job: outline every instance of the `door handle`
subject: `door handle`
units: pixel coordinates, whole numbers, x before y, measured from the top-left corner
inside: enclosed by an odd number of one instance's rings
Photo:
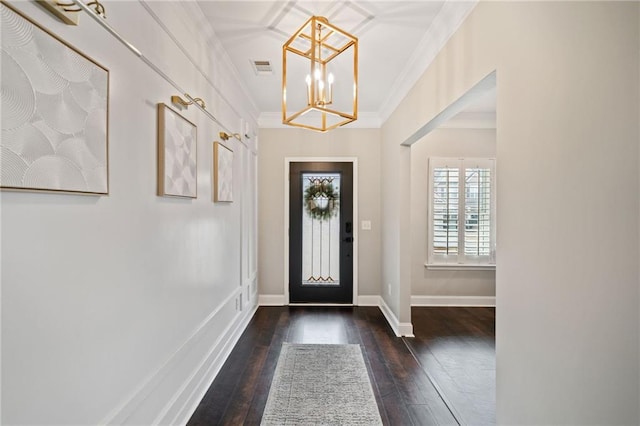
[[[353,242],[354,240],[354,238],[352,237],[347,237],[342,241],[349,243]]]

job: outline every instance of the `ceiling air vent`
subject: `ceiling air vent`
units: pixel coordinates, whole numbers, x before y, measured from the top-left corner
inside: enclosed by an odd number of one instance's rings
[[[252,60],[251,62],[255,71],[256,75],[272,75],[273,73],[273,69],[269,60]]]

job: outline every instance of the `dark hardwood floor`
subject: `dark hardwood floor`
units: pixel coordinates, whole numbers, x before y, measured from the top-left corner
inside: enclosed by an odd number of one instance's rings
[[[495,425],[495,308],[481,308],[439,307],[437,308],[412,308],[412,320],[415,338],[405,339],[409,348],[418,360],[459,422],[468,425]]]
[[[190,420],[188,425],[259,425],[282,343],[360,343],[383,422],[388,425],[452,425],[461,424],[482,425],[495,423],[495,395],[494,312],[489,308],[413,308],[413,319],[415,338],[404,339],[395,337],[378,307],[260,307]]]

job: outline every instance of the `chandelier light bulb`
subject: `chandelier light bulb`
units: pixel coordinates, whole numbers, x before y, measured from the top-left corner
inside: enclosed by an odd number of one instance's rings
[[[333,102],[333,89],[334,75],[331,73],[329,73],[327,78],[328,84],[328,98],[329,98],[327,102],[328,104],[332,104]]]
[[[310,105],[312,100],[311,89],[311,77],[308,73],[305,80],[306,81],[307,89],[307,104]]]

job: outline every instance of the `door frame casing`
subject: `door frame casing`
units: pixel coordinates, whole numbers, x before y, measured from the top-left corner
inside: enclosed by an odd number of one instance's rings
[[[290,194],[289,190],[290,166],[291,163],[306,162],[352,163],[353,171],[353,236],[354,240],[353,249],[353,305],[357,305],[358,295],[358,270],[359,250],[358,187],[358,161],[357,157],[285,157],[284,168],[284,254],[284,299],[286,304],[290,305],[289,284],[289,222]],[[334,304],[337,306],[346,306],[343,304]],[[321,305],[334,305],[330,303]]]

